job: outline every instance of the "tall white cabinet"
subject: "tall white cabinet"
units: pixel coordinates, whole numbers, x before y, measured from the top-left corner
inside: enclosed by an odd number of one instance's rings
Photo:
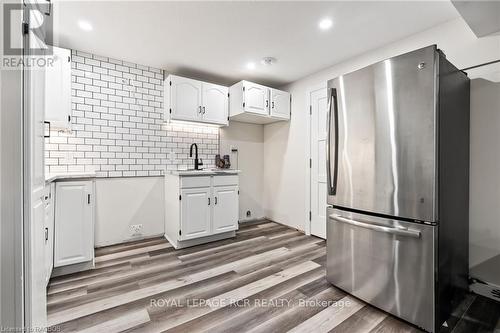
[[[165,205],[166,213],[165,238],[176,248],[181,248],[235,236],[235,232],[238,228],[239,210],[239,178],[236,172],[223,174],[206,172],[196,175],[189,171],[170,174],[165,175]]]
[[[228,88],[223,86],[178,76],[174,75],[170,75],[165,79],[164,86],[164,120],[177,120],[220,125],[228,125]]]
[[[94,255],[94,180],[76,180],[74,181],[62,181],[56,183],[55,218],[54,267],[58,267],[76,264],[93,261]]]

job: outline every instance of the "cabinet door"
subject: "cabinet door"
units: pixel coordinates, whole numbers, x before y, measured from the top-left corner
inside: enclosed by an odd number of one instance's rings
[[[271,116],[279,118],[288,119],[290,118],[290,93],[286,92],[275,89],[271,89]]]
[[[61,129],[70,129],[71,113],[71,51],[69,50],[56,47],[53,47],[54,56],[53,66],[46,66],[46,79],[45,120],[50,122],[52,128]]]
[[[199,188],[185,189],[181,190],[181,228],[179,236],[179,240],[185,240],[207,236],[211,234],[210,217],[212,201],[211,200],[211,192],[209,187],[205,187],[203,188]]]
[[[56,187],[55,228],[55,248],[54,267],[57,267],[89,261],[93,259],[93,249],[94,245],[93,238],[93,181],[72,181],[70,182],[57,182]]]
[[[247,112],[251,112],[265,115],[269,115],[269,88],[264,86],[253,83],[246,81],[244,81],[243,85],[244,89],[243,100],[245,105],[244,110]]]
[[[211,123],[227,125],[228,123],[228,88],[223,86],[207,83],[202,84],[203,89],[202,100],[203,104],[202,111],[203,121]]]
[[[176,76],[170,76],[170,80],[169,84],[171,83],[170,89],[171,93],[170,100],[171,106],[171,119],[178,120],[197,121],[201,121],[202,101],[202,85],[200,81]]]
[[[44,195],[45,207],[45,219],[44,228],[45,250],[45,277],[47,284],[50,278],[53,266],[53,255],[54,233],[54,212],[53,189],[52,183],[46,187],[46,194]]]
[[[238,190],[238,186],[221,186],[219,187],[214,187],[214,197],[213,220],[213,234],[236,230],[238,229],[239,205]]]

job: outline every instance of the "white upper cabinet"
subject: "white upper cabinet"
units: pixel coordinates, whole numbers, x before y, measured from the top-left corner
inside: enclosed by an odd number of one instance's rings
[[[172,119],[191,121],[199,121],[201,117],[201,113],[202,85],[200,81],[176,76],[170,76],[168,81],[165,82],[170,91],[170,104],[169,111]]]
[[[228,88],[223,86],[217,85],[196,80],[173,75],[169,75],[164,83],[165,89],[165,108],[164,119],[179,120],[223,125],[227,125],[228,109]]]
[[[271,89],[271,103],[270,116],[274,117],[286,119],[290,119],[290,93],[286,92],[275,89]]]
[[[202,117],[204,122],[227,125],[228,121],[228,88],[226,87],[209,83],[202,83]]]
[[[231,120],[249,123],[266,124],[278,121],[288,120],[290,111],[290,94],[285,92],[247,81],[240,81],[229,88],[230,98],[230,107],[229,118]]]
[[[53,47],[53,58],[54,60],[52,66],[47,66],[46,71],[45,84],[46,88],[45,97],[45,120],[50,123],[51,128],[60,129],[70,129],[72,112],[71,107],[71,50]]]
[[[269,95],[270,89],[264,86],[253,83],[247,81],[243,81],[243,98],[244,110],[247,112],[251,112],[265,115],[269,115],[269,104],[270,106]]]

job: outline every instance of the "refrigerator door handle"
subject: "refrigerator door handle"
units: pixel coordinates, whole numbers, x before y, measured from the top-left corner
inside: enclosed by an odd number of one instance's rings
[[[421,234],[420,231],[405,228],[405,229],[389,227],[367,223],[362,222],[346,218],[340,216],[335,214],[330,214],[329,218],[339,222],[368,229],[381,232],[388,233],[396,235],[405,236],[416,238],[420,238]]]
[[[338,161],[338,137],[339,139],[338,130],[338,107],[337,92],[336,88],[332,88],[330,92],[328,116],[327,120],[328,122],[327,154],[327,171],[328,193],[330,195],[335,195],[337,188]],[[332,174],[330,156],[331,158],[331,149],[332,141],[331,143],[332,126],[331,128],[332,118],[334,122],[335,140],[334,144],[335,148],[333,176]],[[333,116],[332,113],[332,103],[333,105]]]

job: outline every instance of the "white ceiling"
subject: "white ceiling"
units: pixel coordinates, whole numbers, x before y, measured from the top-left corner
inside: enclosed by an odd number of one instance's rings
[[[226,84],[246,79],[277,86],[291,82],[351,57],[381,46],[458,17],[458,13],[449,1],[427,2],[388,1],[348,2],[208,2],[126,1],[71,1],[54,3],[54,40],[56,45],[164,69],[168,72]],[[327,17],[333,19],[333,28],[328,31],[319,31],[317,21]],[[277,64],[268,67],[260,64],[260,59],[266,56],[278,58]],[[94,29],[89,32],[81,31],[77,22],[82,19],[91,23]],[[245,66],[250,60],[257,63],[256,69],[250,70]]]
[[[469,25],[476,36],[481,37],[500,33],[500,1],[476,1],[452,0],[453,4],[464,19]]]

